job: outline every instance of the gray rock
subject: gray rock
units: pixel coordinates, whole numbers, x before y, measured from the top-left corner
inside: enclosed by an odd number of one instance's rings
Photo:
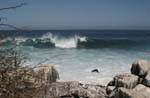
[[[100,86],[92,85],[86,85],[86,89],[83,85],[80,85],[80,83],[75,81],[71,82],[56,82],[51,84],[51,88],[50,86],[49,89],[47,92],[48,98],[103,98],[107,95],[106,94],[105,88],[104,88]]]
[[[87,89],[88,90],[90,91],[91,90],[95,91],[98,95],[98,96],[102,96],[98,98],[100,98],[104,97],[106,94],[106,87],[99,85],[94,85],[90,84]],[[95,97],[94,96],[94,98],[95,98]]]
[[[109,95],[113,92],[116,87],[114,86],[107,86],[106,91],[107,94]]]
[[[83,85],[82,86],[82,87],[89,90],[93,90],[99,92],[104,92],[102,93],[106,94],[106,89],[105,91],[106,87],[105,86],[97,85],[89,84],[85,84]]]
[[[83,97],[84,98],[105,98],[106,94],[106,89],[105,91],[106,87],[98,85],[86,84],[84,86],[83,84],[80,88],[76,89],[73,91],[72,92],[73,95],[77,95],[81,98]]]
[[[48,91],[48,94],[50,98],[56,98],[59,97],[57,98],[64,96],[71,96],[70,90],[71,92],[72,89],[76,89],[79,88],[79,82],[73,81],[69,82],[56,82],[51,84],[51,86]]]
[[[122,87],[131,89],[135,87],[138,83],[138,76],[126,73],[121,73],[123,74],[120,74],[114,77],[113,81],[112,81],[107,85],[111,86],[109,85],[117,87]]]
[[[150,88],[147,87],[143,85],[140,84],[138,85],[133,89],[119,88],[115,91],[115,96],[111,97],[114,98],[112,97],[117,98],[150,98]]]
[[[57,82],[55,81],[59,79],[59,74],[57,70],[55,69],[54,65],[48,64],[45,65],[41,65],[34,68],[34,69],[36,73],[37,78],[38,76],[37,81],[40,82],[47,82],[51,83],[52,82]]]
[[[135,62],[132,64],[131,71],[131,73],[137,75],[141,77],[144,77],[146,74],[150,69],[150,62],[144,60],[140,60]]]
[[[146,76],[143,81],[143,84],[146,86],[150,87],[150,71],[148,71]]]
[[[71,91],[71,94],[79,97],[80,98],[102,98],[106,96],[104,95],[100,92],[98,93],[97,91],[89,89],[79,88],[77,89],[75,89]]]
[[[93,69],[91,72],[99,73],[99,70],[97,69]]]

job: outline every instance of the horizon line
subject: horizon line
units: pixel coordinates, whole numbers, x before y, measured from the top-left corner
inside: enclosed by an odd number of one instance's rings
[[[108,29],[110,28],[104,29],[106,28],[96,29],[86,29],[82,28],[84,29],[32,29],[30,30],[150,30],[150,28],[144,29],[139,29],[141,28],[137,29],[133,28],[133,29],[132,28],[124,29],[123,28],[117,29],[113,28],[115,29],[112,28]]]

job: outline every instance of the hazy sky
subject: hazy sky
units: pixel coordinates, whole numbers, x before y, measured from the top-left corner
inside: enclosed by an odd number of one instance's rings
[[[12,6],[18,4],[22,2],[26,2],[29,4],[23,7],[15,10],[3,11],[0,12],[0,16],[3,17],[8,17],[7,23],[20,27],[24,27],[25,26],[30,27],[33,29],[150,29],[150,0],[0,0],[0,7]]]

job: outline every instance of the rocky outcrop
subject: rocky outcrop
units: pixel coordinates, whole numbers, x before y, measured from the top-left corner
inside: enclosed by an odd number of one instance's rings
[[[109,82],[106,90],[108,95],[108,98],[150,98],[150,87],[149,89],[150,85],[150,62],[142,60],[135,62],[132,64],[131,71],[132,74],[122,74],[115,76],[113,80],[110,82]],[[113,89],[110,89],[110,86],[113,86]]]
[[[137,75],[141,77],[144,77],[150,69],[150,62],[144,60],[140,60],[135,62],[132,64],[131,71],[131,73]]]
[[[48,94],[48,98],[105,98],[106,94],[105,89],[105,87],[98,86],[94,85],[85,85],[87,86],[79,84],[79,82],[73,81],[71,82],[58,82],[52,83],[50,88],[49,89],[47,93]]]
[[[132,64],[131,71],[131,73],[136,75],[139,76],[140,82],[141,83],[145,85],[146,86],[150,87],[150,62],[144,60],[140,60],[135,62]]]
[[[16,93],[19,98],[22,98],[22,95],[27,97],[24,98],[150,98],[150,62],[145,61],[141,60],[136,62],[132,64],[131,71],[132,74],[127,73],[123,73],[115,76],[112,81],[108,83],[107,87],[98,85],[88,84],[82,84],[76,81],[56,82],[56,79],[60,78],[59,77],[59,75],[52,65],[44,65],[38,66],[35,71],[31,68],[23,67],[19,67],[16,69],[8,69],[6,73],[1,67],[0,72],[5,72],[5,74],[0,74],[0,83],[3,80],[2,75],[7,79],[4,80],[8,80],[4,84],[7,82],[10,84],[17,83],[13,81],[17,78],[18,85],[14,88],[16,89],[18,93]],[[0,98],[7,98],[7,92],[6,88],[0,88]],[[8,87],[7,88],[11,88],[9,84]],[[93,70],[96,71],[98,70]]]
[[[49,89],[48,92],[50,98],[54,98],[66,96],[71,96],[71,92],[69,92],[73,89],[75,89],[79,88],[79,82],[74,81],[72,82],[56,82],[51,84]]]
[[[107,85],[109,86],[122,87],[131,89],[135,87],[138,83],[138,76],[136,76],[131,74],[125,73],[121,73],[123,74],[116,75],[113,80],[114,81],[112,81]]]
[[[150,98],[150,63],[146,61],[141,60],[136,62],[135,62],[132,64],[131,71],[132,74],[127,73],[123,73],[115,76],[112,81],[108,83],[107,87],[100,86],[98,85],[84,84],[84,85],[74,81],[75,82],[55,82],[50,85],[47,92],[48,98]]]
[[[50,82],[48,83],[52,82],[55,82],[58,78],[59,80],[59,74],[57,70],[55,69],[54,65],[46,64],[48,65],[41,65],[37,67],[34,69],[36,73],[37,77],[37,81],[42,82]]]
[[[140,84],[138,85],[133,89],[119,88],[117,89],[115,94],[114,98],[150,98],[150,88],[147,87],[143,85]]]

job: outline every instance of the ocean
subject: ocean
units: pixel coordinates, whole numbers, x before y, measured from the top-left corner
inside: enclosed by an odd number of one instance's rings
[[[106,85],[115,75],[124,72],[130,73],[130,69],[133,62],[139,60],[150,60],[150,30],[34,30],[32,31],[26,31],[22,32],[12,31],[3,31],[0,35],[7,32],[11,32],[12,36],[1,40],[0,48],[7,47],[11,47],[15,45],[17,50],[21,51],[25,55],[26,59],[24,66],[30,66],[32,67],[39,64],[50,64],[55,65],[60,75],[60,81],[79,81],[82,83],[93,83],[102,85]],[[98,69],[100,73],[93,73],[90,71],[94,69]]]

